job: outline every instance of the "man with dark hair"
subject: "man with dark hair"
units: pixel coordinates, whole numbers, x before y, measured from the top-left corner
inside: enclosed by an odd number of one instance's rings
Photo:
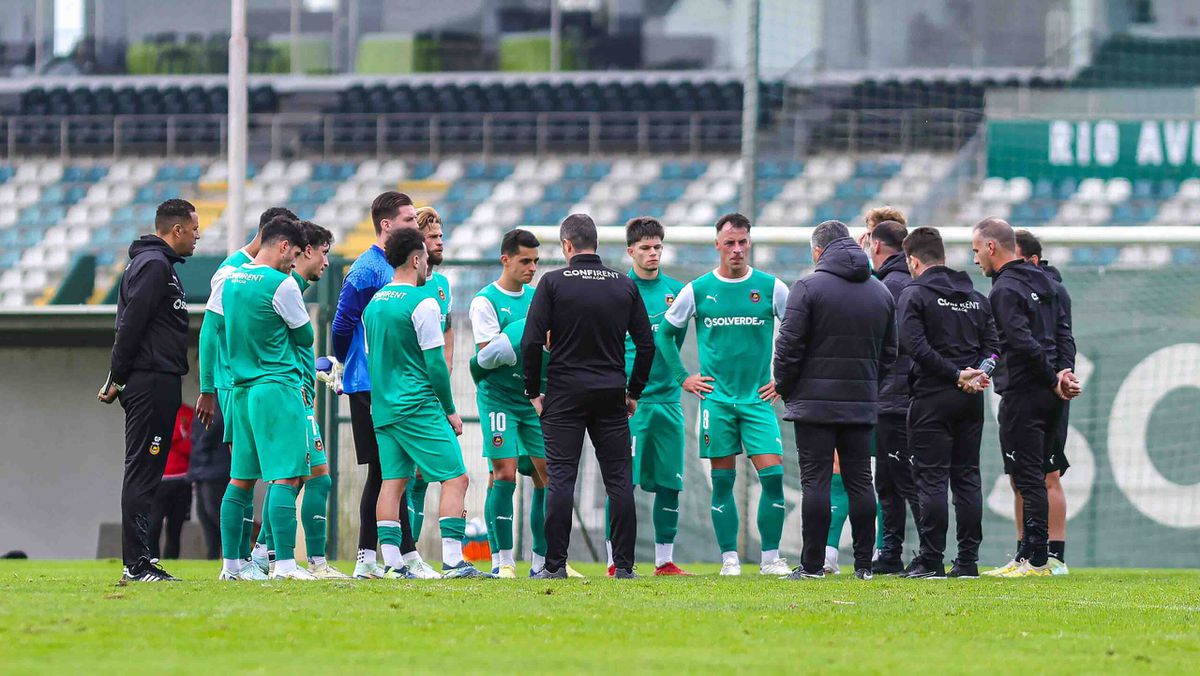
[[[969,274],[945,267],[945,250],[940,234],[935,228],[918,227],[902,242],[913,281],[901,294],[898,303],[900,343],[911,358],[912,401],[908,411],[908,439],[911,449],[919,510],[914,510],[920,535],[920,554],[901,577],[914,578],[945,578],[944,557],[948,519],[947,485],[953,490],[958,548],[950,577],[978,577],[978,549],[982,539],[983,501],[979,462],[984,413],[983,392],[990,380],[977,366],[998,352],[998,338],[988,299],[974,289]]]
[[[875,574],[898,574],[904,570],[902,557],[906,518],[906,503],[911,510],[915,522],[918,518],[918,505],[911,472],[912,462],[906,434],[906,420],[909,404],[908,382],[911,359],[901,343],[896,361],[881,384],[879,392],[879,414],[875,437],[875,486],[882,515],[882,546],[872,569]],[[868,237],[865,248],[872,262],[874,276],[883,282],[896,300],[912,280],[901,244],[908,233],[905,226],[895,221],[884,221],[877,224]]]
[[[308,246],[300,223],[280,215],[266,224],[260,232],[261,248],[253,260],[227,275],[220,298],[225,320],[225,343],[234,387],[228,419],[233,428],[230,486],[222,500],[221,517],[225,555],[220,580],[242,580],[243,561],[230,557],[245,536],[239,528],[248,504],[252,504],[254,485],[260,478],[269,484],[265,509],[277,555],[272,579],[316,580],[310,572],[296,565],[294,552],[297,524],[295,504],[303,476],[309,475],[308,429],[301,382],[297,369],[297,350],[312,349],[315,333],[298,284],[292,273],[295,261]]]
[[[505,579],[516,577],[513,529],[514,498],[518,473],[532,476],[534,487],[530,517],[533,557],[531,575],[542,569],[546,552],[544,514],[546,476],[545,449],[540,420],[525,395],[520,379],[510,368],[517,364],[520,341],[514,344],[505,335],[506,328],[526,318],[535,290],[529,285],[538,269],[540,241],[528,230],[515,229],[504,234],[500,249],[501,274],[499,278],[479,291],[472,300],[469,313],[476,352],[477,399],[483,443],[483,453],[490,466],[485,512],[490,547],[493,553],[493,572]]]
[[[1064,575],[1070,573],[1065,561],[1065,543],[1067,523],[1066,497],[1060,478],[1070,466],[1065,451],[1069,428],[1069,401],[1063,403],[1062,413],[1053,434],[1053,444],[1044,463],[1045,481],[1048,505],[1048,562],[1054,575]],[[1037,266],[1045,272],[1052,282],[1060,300],[1061,309],[1067,323],[1071,323],[1071,299],[1062,281],[1061,273],[1044,260],[1042,244],[1029,230],[1015,230],[1016,254],[1032,265]],[[1018,545],[1017,550],[1021,549],[1020,543],[1023,539],[1023,500],[1014,485],[1014,506]],[[1065,351],[1063,362],[1073,367],[1075,360],[1073,338],[1069,343],[1064,343]],[[996,574],[1018,564],[1015,559],[993,571],[987,571],[986,575]]]
[[[256,235],[246,246],[228,255],[212,276],[204,320],[201,328],[199,344],[200,393],[196,405],[197,418],[205,426],[211,424],[218,408],[223,419],[224,443],[231,444],[233,439],[232,396],[232,376],[229,368],[226,344],[223,299],[224,282],[231,273],[253,260],[261,249],[263,228],[278,217],[295,221],[296,215],[285,207],[270,207],[261,214]],[[238,531],[222,534],[223,548],[226,544],[234,549],[225,549],[224,558],[252,564],[251,536],[253,529],[253,509],[249,505],[240,524],[222,521],[223,526]],[[266,580],[268,562],[264,553],[259,566],[253,571],[249,565],[243,566],[239,579]]]
[[[97,398],[107,405],[119,399],[126,416],[126,448],[121,500],[122,518],[123,582],[175,580],[152,558],[148,534],[152,498],[163,476],[181,400],[181,378],[188,372],[187,353],[188,316],[185,293],[173,267],[193,254],[199,237],[199,223],[194,205],[184,200],[171,198],[157,207],[154,234],[144,235],[129,246],[130,262],[121,278],[109,377]]]
[[[383,250],[388,236],[394,229],[417,228],[416,211],[411,199],[403,193],[390,191],[380,194],[372,203],[371,216],[377,236],[377,241],[355,260],[345,278],[332,324],[332,341],[335,358],[345,367],[342,377],[343,391],[348,395],[357,463],[367,465],[367,474],[360,503],[360,522],[358,555],[354,576],[358,578],[377,578],[382,572],[376,557],[377,532],[375,515],[381,483],[378,452],[371,413],[371,384],[366,364],[361,317],[363,310],[376,291],[391,282],[394,271],[387,261]],[[441,576],[421,560],[412,537],[411,519],[397,517],[401,524],[402,537],[401,548],[409,560],[409,571],[416,577],[432,579]]]
[[[1064,402],[1077,396],[1083,391],[1073,372],[1074,345],[1069,322],[1052,280],[1040,269],[1017,256],[1015,232],[1003,219],[987,218],[973,228],[972,246],[978,266],[994,281],[989,297],[1001,340],[1001,358],[995,375],[996,387],[1002,398],[998,415],[1001,448],[1007,472],[1024,502],[1023,525],[1024,542],[1014,559],[1018,564],[999,574],[1003,577],[1047,576],[1053,574],[1048,561],[1048,507],[1044,468],[1047,457],[1053,451],[1055,433]]]
[[[711,518],[722,560],[721,575],[738,576],[742,572],[737,547],[740,523],[734,491],[737,456],[745,453],[755,468],[761,489],[756,524],[760,539],[760,574],[782,576],[791,571],[778,549],[787,510],[783,487],[782,441],[774,403],[778,398],[770,367],[770,347],[777,318],[782,321],[789,296],[784,282],[750,266],[751,243],[749,219],[735,212],[718,218],[714,245],[719,255],[719,267],[684,286],[665,314],[656,337],[656,348],[663,356],[673,380],[700,400],[699,456],[710,461],[712,485]],[[690,375],[680,359],[680,345],[694,317],[700,370]]]
[[[394,269],[392,281],[377,291],[362,314],[369,375],[374,386],[372,409],[382,481],[375,515],[385,567],[380,577],[399,580],[410,576],[401,553],[401,514],[406,484],[418,469],[427,481],[440,483],[439,526],[442,538],[443,576],[447,578],[492,578],[463,559],[462,544],[465,537],[464,501],[469,482],[457,437],[462,434],[462,422],[453,402],[449,371],[445,361],[440,307],[434,299],[420,290],[428,278],[428,257],[423,233],[414,228],[395,228],[385,239],[386,260]]]
[[[786,401],[785,419],[794,422],[802,485],[803,544],[801,565],[788,577],[795,579],[823,577],[824,556],[830,521],[830,486],[835,448],[849,500],[849,518],[853,534],[855,577],[864,580],[872,579],[875,503],[870,466],[870,441],[878,416],[878,386],[896,359],[895,301],[885,285],[871,276],[866,253],[850,238],[848,228],[839,221],[826,221],[815,228],[810,242],[815,270],[794,284],[774,351],[776,390]]]
[[[559,234],[568,267],[548,273],[542,279],[531,304],[521,344],[526,395],[540,415],[545,436],[548,482],[546,505],[547,556],[539,579],[565,578],[575,485],[585,430],[592,441],[608,495],[616,579],[633,578],[636,516],[631,480],[631,454],[629,422],[646,385],[654,355],[654,335],[636,285],[629,278],[604,266],[595,252],[598,237],[594,221],[586,214],[572,214],[563,221]],[[632,335],[637,350],[631,377],[625,375],[625,335]],[[546,385],[543,397],[541,357],[552,340]]]
[[[662,353],[657,350],[649,381],[630,424],[634,484],[654,494],[652,521],[654,528],[656,576],[689,575],[673,562],[673,546],[679,523],[680,494],[683,489],[685,438],[680,384],[676,382]],[[660,222],[651,217],[638,217],[629,221],[625,227],[627,250],[633,264],[628,274],[638,288],[648,313],[653,331],[658,331],[661,320],[680,293],[684,284],[662,273],[660,267],[665,231]],[[631,375],[637,349],[631,337],[626,337],[626,371]],[[612,558],[611,532],[606,532],[610,576],[616,573]],[[677,347],[682,347],[685,335],[681,332],[675,340]]]

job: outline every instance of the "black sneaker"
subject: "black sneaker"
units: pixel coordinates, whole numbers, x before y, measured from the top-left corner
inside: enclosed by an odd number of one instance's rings
[[[807,572],[800,566],[798,566],[788,575],[781,579],[792,580],[824,579],[825,575],[824,570],[819,570],[816,572]]]
[[[899,574],[899,577],[907,577],[909,573],[917,567],[920,563],[920,557],[914,556],[909,565],[905,567],[904,571]]]
[[[123,568],[122,583],[135,582],[173,582],[179,580],[168,573],[158,565],[158,559],[151,559],[141,558],[134,565]]]
[[[980,577],[977,563],[963,563],[955,561],[947,577],[953,578],[976,579]]]
[[[859,568],[855,570],[854,575],[856,579],[865,581],[869,581],[873,579],[874,575],[870,568]]]
[[[640,576],[631,569],[615,568],[614,579],[638,579]]]
[[[553,579],[567,579],[567,575],[565,566],[557,571],[551,571],[546,568],[545,567],[536,574],[532,576],[532,579],[546,580]]]
[[[943,566],[932,566],[927,564],[923,561],[917,561],[915,565],[911,566],[909,571],[901,576],[910,579],[945,579],[946,575]]]
[[[874,574],[881,575],[893,575],[902,573],[906,570],[900,558],[898,557],[894,559],[888,558],[880,558],[872,563],[871,569]]]

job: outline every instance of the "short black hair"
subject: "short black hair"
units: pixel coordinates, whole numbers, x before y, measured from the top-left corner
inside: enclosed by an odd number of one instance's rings
[[[878,223],[871,232],[870,236],[872,240],[880,242],[886,247],[895,251],[900,251],[903,245],[903,242],[908,233],[905,225],[896,221],[889,220]]]
[[[424,235],[418,228],[396,228],[389,232],[385,245],[385,254],[388,264],[394,269],[400,267],[416,252],[425,249],[425,240]]]
[[[1016,244],[1020,254],[1024,258],[1028,258],[1034,256],[1043,257],[1043,248],[1040,239],[1027,229],[1020,229],[1015,231]]]
[[[578,213],[570,215],[564,219],[560,227],[560,241],[570,241],[577,250],[594,251],[598,245],[598,233],[593,219],[587,214]]]
[[[332,246],[334,239],[332,232],[325,228],[310,221],[300,221],[300,225],[308,245],[318,248],[325,246]]]
[[[716,222],[716,230],[719,234],[726,222],[734,229],[743,229],[749,231],[751,228],[750,220],[745,216],[739,213],[734,212],[721,215]]]
[[[264,247],[272,245],[282,241],[287,241],[292,245],[304,249],[308,243],[303,229],[298,221],[282,216],[278,216],[265,224],[261,231],[261,242]]]
[[[646,216],[640,216],[629,220],[625,226],[625,230],[627,246],[632,246],[643,239],[656,237],[660,239],[665,239],[665,232],[664,228],[658,220],[652,217]]]
[[[268,223],[275,218],[280,217],[284,217],[297,222],[299,219],[295,213],[286,207],[276,206],[267,209],[261,213],[258,227],[260,231]]]
[[[414,205],[411,198],[406,194],[395,191],[387,191],[377,196],[371,205],[371,216],[375,231],[378,236],[382,231],[382,221],[396,218],[401,207]]]
[[[182,223],[190,224],[192,213],[196,212],[195,206],[186,200],[176,198],[164,201],[157,208],[155,218],[155,229],[158,234],[167,234],[174,225]]]
[[[540,246],[540,242],[532,232],[521,229],[514,229],[504,234],[501,244],[500,254],[510,256],[516,255],[521,247],[531,248],[536,249]]]
[[[849,231],[847,226],[840,221],[834,220],[828,220],[818,225],[814,230],[811,236],[811,247],[816,248],[825,249],[829,244],[838,239],[849,237]]]
[[[923,226],[915,229],[908,234],[903,241],[902,245],[905,255],[917,259],[926,265],[937,265],[945,263],[945,250],[944,243],[939,231],[935,227]]]

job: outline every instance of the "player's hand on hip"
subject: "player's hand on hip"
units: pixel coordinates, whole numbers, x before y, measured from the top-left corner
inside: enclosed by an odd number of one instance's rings
[[[769,403],[773,403],[782,398],[775,390],[775,384],[773,380],[759,388],[758,392],[761,400],[765,401]]]
[[[535,410],[536,414],[540,417],[542,415],[544,408],[544,395],[539,395],[539,396],[529,401]]]
[[[682,389],[696,396],[701,399],[705,399],[705,394],[713,392],[713,387],[710,383],[715,379],[698,373],[689,376],[682,382]]]
[[[196,401],[195,412],[198,419],[205,428],[209,427],[213,420],[215,415],[215,410],[216,398],[214,393],[201,393]]]
[[[463,424],[461,418],[458,413],[455,413],[447,415],[447,419],[456,436],[461,436],[463,431]]]
[[[632,418],[636,411],[638,406],[638,400],[632,398],[627,394],[625,398],[625,403],[628,413],[629,417]]]

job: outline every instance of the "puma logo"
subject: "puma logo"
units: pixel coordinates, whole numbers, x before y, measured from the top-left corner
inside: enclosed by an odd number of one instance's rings
[[[889,452],[891,453],[887,453],[887,456],[897,462],[900,462],[899,452]]]
[[[717,297],[714,295],[708,295],[706,294],[705,298],[714,302],[717,302]]]
[[[496,521],[502,520],[506,520],[511,522],[514,518],[510,516],[496,516]]]
[[[510,308],[500,308],[500,312],[502,313],[506,313],[510,315],[512,314],[512,312]]]
[[[718,513],[723,514],[723,511],[724,507],[722,506],[713,506],[712,505],[711,510]]]
[[[665,512],[675,513],[679,513],[679,509],[669,508],[664,508],[666,507],[660,509]]]
[[[327,517],[319,515],[314,515],[313,520],[318,520],[327,521]]]
[[[1004,453],[1004,456],[1008,458],[1010,461],[1015,462],[1015,453]]]
[[[772,503],[772,507],[784,510],[786,510],[786,508],[785,504],[779,503]]]

